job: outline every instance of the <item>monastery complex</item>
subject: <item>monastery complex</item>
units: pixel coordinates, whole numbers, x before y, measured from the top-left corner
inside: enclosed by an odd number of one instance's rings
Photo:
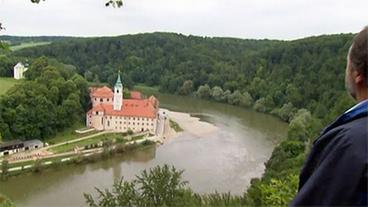
[[[118,132],[126,132],[130,129],[134,132],[142,132],[147,131],[153,134],[157,134],[160,122],[159,101],[153,96],[152,96],[144,100],[139,92],[131,92],[131,99],[123,99],[123,85],[120,78],[120,73],[113,90],[106,86],[99,88],[91,88],[90,96],[92,103],[92,109],[87,112],[86,117],[87,127],[94,128],[97,130],[106,130]]]

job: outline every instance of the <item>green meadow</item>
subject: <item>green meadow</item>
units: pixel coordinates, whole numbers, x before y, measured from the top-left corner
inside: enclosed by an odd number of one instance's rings
[[[10,48],[13,52],[14,51],[26,48],[38,46],[50,44],[52,42],[24,42],[26,43],[22,43],[18,45],[10,46]]]
[[[5,94],[7,90],[16,84],[21,82],[23,80],[16,80],[12,78],[8,78],[0,77],[0,95]]]

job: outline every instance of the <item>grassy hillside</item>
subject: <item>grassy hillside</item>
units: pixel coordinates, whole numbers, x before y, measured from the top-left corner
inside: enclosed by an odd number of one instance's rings
[[[52,42],[25,42],[27,43],[22,43],[18,45],[11,46],[10,48],[13,52],[14,51],[26,48],[38,46],[50,44]]]
[[[1,35],[0,38],[1,41],[4,41],[8,43],[13,46],[14,45],[19,45],[24,43],[39,42],[54,42],[68,39],[72,39],[74,37],[55,36],[17,36]]]
[[[0,95],[5,94],[7,90],[16,84],[22,82],[22,80],[16,80],[13,78],[6,78],[0,77]]]

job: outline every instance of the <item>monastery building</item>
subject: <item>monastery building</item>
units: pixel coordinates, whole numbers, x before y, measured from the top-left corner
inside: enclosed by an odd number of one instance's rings
[[[130,129],[134,132],[140,132],[147,131],[153,134],[156,134],[159,115],[159,102],[153,95],[147,99],[142,99],[140,92],[131,92],[131,99],[123,99],[123,86],[120,77],[120,72],[113,92],[109,87],[93,88],[91,89],[90,96],[92,103],[92,109],[87,112],[86,116],[87,126],[91,128],[95,128],[97,130],[107,130],[119,132],[125,132]]]

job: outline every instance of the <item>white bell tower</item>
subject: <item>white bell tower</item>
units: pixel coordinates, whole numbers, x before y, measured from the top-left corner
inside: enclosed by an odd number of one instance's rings
[[[119,70],[118,78],[114,87],[114,98],[113,109],[117,111],[120,111],[122,109],[123,101],[123,87],[120,76],[120,72]]]

